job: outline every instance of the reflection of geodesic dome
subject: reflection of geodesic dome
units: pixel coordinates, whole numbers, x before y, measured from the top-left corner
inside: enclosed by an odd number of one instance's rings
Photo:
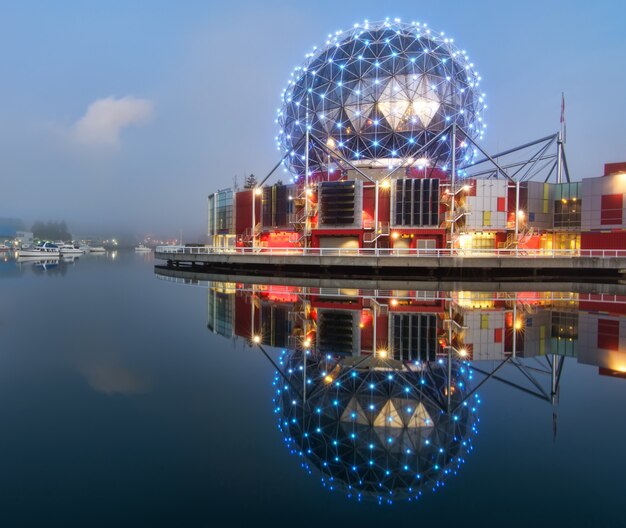
[[[283,95],[283,105],[278,114],[279,132],[278,143],[289,156],[286,163],[296,173],[304,169],[305,148],[301,141],[308,124],[312,136],[355,164],[364,160],[397,160],[417,155],[421,147],[455,121],[473,138],[482,137],[484,126],[482,119],[484,96],[479,89],[480,79],[465,53],[454,46],[453,40],[432,31],[423,24],[384,21],[380,23],[366,23],[329,37],[325,46],[308,54],[303,65],[295,69]],[[444,167],[449,164],[451,151],[449,141],[442,140],[429,149],[427,154],[433,166]],[[312,171],[327,163],[327,156],[318,144],[311,143],[309,156]],[[474,153],[467,143],[457,145],[457,159],[469,161]]]
[[[465,454],[472,450],[472,437],[476,432],[475,401],[463,402],[467,369],[459,364],[453,365],[451,383],[451,413],[445,411],[447,400],[447,366],[436,364],[410,370],[382,360],[368,358],[356,368],[345,367],[340,363],[329,368],[325,359],[307,361],[307,396],[304,405],[302,394],[303,374],[302,363],[293,357],[287,360],[287,380],[275,379],[279,387],[275,401],[281,429],[292,452],[303,457],[305,466],[310,472],[314,467],[321,472],[324,484],[332,489],[339,489],[356,498],[373,498],[383,502],[405,499],[414,500],[425,490],[439,488],[448,476],[455,474],[464,460]]]

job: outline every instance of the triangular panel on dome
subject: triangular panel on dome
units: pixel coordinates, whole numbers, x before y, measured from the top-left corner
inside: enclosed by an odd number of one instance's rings
[[[378,108],[393,130],[397,130],[405,118],[408,111],[411,105],[411,101],[407,96],[402,79],[403,75],[396,77],[392,77],[387,83],[382,93],[378,103]]]
[[[348,403],[344,411],[341,416],[340,421],[345,422],[355,423],[363,425],[369,425],[370,422],[366,414],[354,395]]]
[[[407,84],[408,95],[411,100],[411,114],[417,117],[420,121],[423,127],[427,128],[436,114],[441,104],[439,94],[429,85],[429,77],[423,74],[422,75],[412,76],[410,80]]]
[[[419,428],[409,427],[405,430],[404,442],[408,445],[405,447],[417,452],[424,448],[427,439],[432,442],[434,427],[432,426]]]
[[[432,417],[430,415],[422,402],[420,402],[416,407],[413,412],[408,422],[407,427],[413,428],[432,427],[433,425]]]
[[[364,127],[368,119],[369,120],[374,109],[374,102],[365,101],[355,94],[349,97],[349,104],[345,104],[345,111],[355,131],[360,132]]]
[[[327,110],[319,115],[319,119],[322,126],[327,133],[330,134],[335,131],[336,127],[337,119],[341,112],[341,108],[333,108]]]
[[[387,427],[400,428],[404,427],[402,420],[395,406],[391,400],[387,400],[381,410],[374,419],[373,427]]]
[[[374,430],[378,438],[382,448],[388,453],[394,453],[398,454],[404,452],[408,448],[412,448],[411,440],[407,438],[405,429],[396,427],[376,427]]]

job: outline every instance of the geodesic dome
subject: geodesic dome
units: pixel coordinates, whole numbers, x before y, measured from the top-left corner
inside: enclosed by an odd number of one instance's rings
[[[306,55],[305,63],[295,69],[282,96],[283,107],[278,111],[279,132],[276,139],[279,146],[288,156],[284,163],[293,173],[303,174],[305,165],[305,147],[302,140],[308,125],[311,135],[335,153],[357,165],[377,160],[392,164],[425,157],[420,148],[455,121],[472,138],[481,138],[485,127],[482,117],[485,96],[480,90],[480,78],[465,52],[456,48],[452,39],[431,30],[424,24],[388,20],[383,22],[356,24],[352,29],[330,35],[324,46]],[[449,139],[442,139],[426,152],[427,164],[445,169],[450,164],[451,148]],[[311,142],[309,156],[311,171],[327,166],[329,156],[317,142]],[[474,152],[469,143],[460,140],[456,143],[458,161],[470,162]]]
[[[424,491],[433,491],[441,487],[449,476],[456,475],[466,456],[472,449],[472,439],[477,431],[476,407],[479,400],[462,401],[468,390],[465,382],[469,377],[467,367],[456,361],[452,369],[451,413],[443,409],[447,393],[447,365],[438,363],[425,370],[411,370],[393,368],[386,362],[373,363],[366,360],[356,369],[337,367],[337,362],[328,370],[327,360],[313,357],[307,360],[307,396],[305,402],[299,389],[303,387],[304,370],[300,356],[292,355],[283,362],[287,367],[287,380],[276,377],[277,395],[274,401],[279,419],[279,426],[292,453],[302,457],[302,465],[308,472],[319,471],[324,486],[332,490],[339,490],[356,499],[371,499],[383,502],[418,499]],[[328,377],[330,370],[334,379],[330,382]]]

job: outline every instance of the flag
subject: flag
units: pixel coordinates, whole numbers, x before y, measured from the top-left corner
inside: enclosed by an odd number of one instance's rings
[[[561,132],[561,138],[563,143],[567,142],[566,141],[566,132],[565,111],[565,105],[564,92],[562,92],[561,114],[560,118]]]

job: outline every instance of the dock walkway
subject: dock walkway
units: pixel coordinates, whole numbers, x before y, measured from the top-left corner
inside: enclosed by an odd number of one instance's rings
[[[154,253],[157,259],[167,261],[168,265],[175,267],[185,266],[202,267],[212,270],[224,269],[233,272],[257,272],[263,274],[330,274],[366,276],[380,274],[411,277],[480,277],[484,278],[523,277],[567,277],[621,279],[626,273],[626,250],[502,250],[416,249],[402,250],[371,248],[360,249],[316,248],[228,248],[173,246],[159,246]]]

